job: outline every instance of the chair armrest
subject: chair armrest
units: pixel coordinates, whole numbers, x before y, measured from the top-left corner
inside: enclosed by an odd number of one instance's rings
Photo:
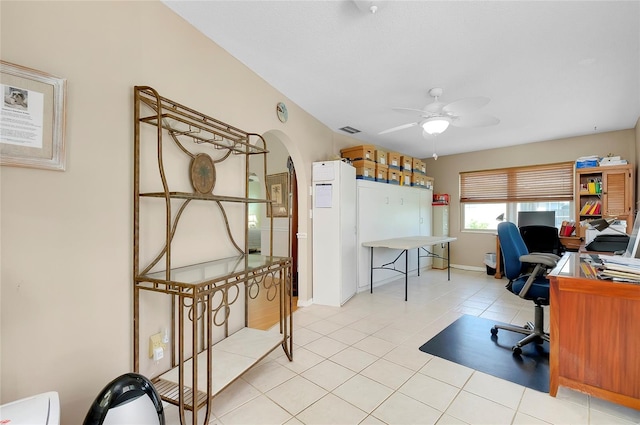
[[[558,257],[552,254],[545,254],[535,253],[533,254],[529,254],[523,255],[519,257],[520,262],[534,264],[540,264],[549,267],[555,267],[560,257]]]
[[[554,259],[556,262],[560,260],[561,258],[562,257],[551,253],[532,252],[530,252],[529,255],[534,255],[545,256],[549,258]]]

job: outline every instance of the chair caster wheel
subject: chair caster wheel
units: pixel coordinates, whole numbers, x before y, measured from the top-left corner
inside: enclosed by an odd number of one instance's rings
[[[519,355],[523,352],[522,351],[521,347],[517,346],[513,346],[512,349],[513,354],[515,355]]]
[[[491,328],[490,333],[491,331],[491,334],[495,336],[496,334],[497,336],[498,330],[498,329],[494,327],[495,328]]]

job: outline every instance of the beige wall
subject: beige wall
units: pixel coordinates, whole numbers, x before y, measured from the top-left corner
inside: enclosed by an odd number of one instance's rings
[[[450,215],[450,235],[458,238],[457,242],[451,244],[451,264],[479,267],[483,267],[484,253],[495,252],[495,236],[487,233],[461,232],[461,220],[459,198],[459,172],[468,171],[568,161],[573,161],[581,156],[592,155],[605,156],[610,153],[621,156],[631,163],[636,163],[636,130],[630,129],[586,136],[547,141],[491,150],[439,157],[436,161],[427,157],[427,174],[435,178],[435,186],[434,193],[449,193],[451,198]]]
[[[158,2],[24,2],[0,1],[0,35],[2,60],[41,70],[67,79],[67,171],[59,172],[9,167],[0,167],[1,223],[1,326],[0,403],[53,389],[60,393],[63,423],[80,424],[92,401],[102,387],[114,377],[132,369],[132,253],[133,85],[150,85],[163,95],[245,130],[277,137],[285,144],[297,168],[301,206],[299,232],[311,234],[309,192],[311,162],[332,157],[342,146],[359,143],[348,137],[336,135]],[[300,297],[304,300],[311,297],[311,238],[300,241]],[[286,101],[290,120],[284,125],[276,117],[275,104]]]

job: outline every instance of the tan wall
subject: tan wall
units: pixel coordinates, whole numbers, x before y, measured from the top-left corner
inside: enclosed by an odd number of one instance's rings
[[[495,236],[485,233],[461,232],[461,219],[459,199],[459,172],[468,171],[568,161],[573,161],[580,156],[593,155],[605,156],[610,153],[621,156],[631,163],[636,163],[636,129],[618,131],[564,139],[547,141],[491,150],[439,157],[436,161],[427,157],[427,174],[435,178],[435,186],[434,193],[449,193],[451,198],[450,215],[450,235],[459,238],[456,242],[451,244],[451,258],[452,264],[483,267],[484,253],[495,252]]]
[[[311,234],[309,192],[311,162],[331,158],[343,145],[359,143],[353,138],[338,136],[285,97],[159,2],[1,2],[0,7],[0,35],[2,60],[41,70],[67,79],[67,171],[59,172],[9,167],[0,167],[1,223],[1,326],[0,403],[54,389],[60,393],[63,423],[80,424],[98,390],[117,375],[132,370],[132,259],[133,85],[150,85],[164,96],[243,129],[280,138],[290,152],[298,174],[301,209],[298,232]],[[300,240],[300,299],[311,298],[311,239]],[[275,104],[286,101],[290,120],[282,125],[275,115]]]

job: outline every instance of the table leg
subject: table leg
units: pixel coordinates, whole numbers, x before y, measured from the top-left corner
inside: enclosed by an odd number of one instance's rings
[[[371,258],[370,267],[371,267],[370,274],[370,293],[373,293],[373,252],[373,247],[371,247],[370,249],[371,255],[370,253]]]
[[[407,301],[408,287],[408,250],[404,250],[405,256],[405,301]]]
[[[451,243],[447,242],[447,257],[448,281],[450,281],[450,244]]]

